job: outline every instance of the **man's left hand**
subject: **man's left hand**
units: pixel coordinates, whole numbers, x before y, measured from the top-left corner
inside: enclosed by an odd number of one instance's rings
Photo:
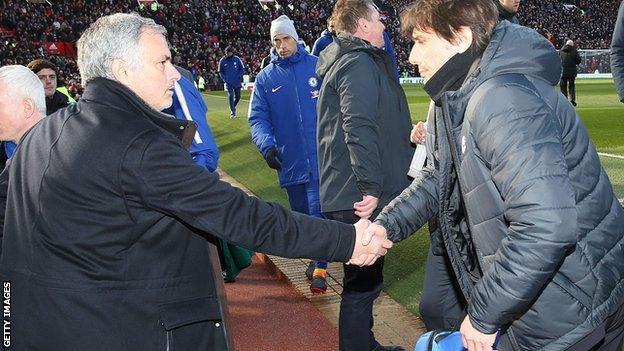
[[[495,343],[497,334],[485,334],[480,332],[473,327],[470,321],[469,316],[466,316],[460,327],[460,334],[461,332],[463,346],[469,350],[467,351],[492,351]]]
[[[364,195],[362,201],[354,203],[355,214],[359,217],[363,219],[369,219],[373,212],[377,207],[379,201],[378,198],[370,195]]]

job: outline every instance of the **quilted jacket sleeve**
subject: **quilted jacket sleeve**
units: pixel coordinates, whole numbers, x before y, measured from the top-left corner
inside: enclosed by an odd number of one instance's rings
[[[430,165],[421,171],[407,188],[396,198],[389,203],[378,216],[375,223],[384,227],[388,233],[388,238],[394,242],[403,240],[425,224],[431,218],[437,213],[438,205],[438,183],[436,171],[434,171]]]

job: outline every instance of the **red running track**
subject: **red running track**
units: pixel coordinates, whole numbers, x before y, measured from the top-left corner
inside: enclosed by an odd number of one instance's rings
[[[276,277],[267,265],[254,256],[252,265],[240,273],[235,283],[226,284],[226,288],[234,343],[237,351],[267,351],[338,350],[338,335],[337,328],[332,325],[311,302],[299,293],[288,283]]]

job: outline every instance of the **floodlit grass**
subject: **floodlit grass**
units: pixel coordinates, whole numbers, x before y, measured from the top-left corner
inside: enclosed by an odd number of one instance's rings
[[[238,119],[229,120],[229,112],[225,92],[211,92],[205,95],[209,108],[208,120],[212,128],[221,152],[220,167],[226,172],[237,179],[258,196],[268,201],[276,202],[288,207],[286,193],[278,185],[276,173],[267,166],[251,140],[246,117],[249,100],[249,92],[243,92],[238,108]],[[614,154],[624,156],[624,106],[618,101],[612,80],[577,80],[577,110],[599,152]],[[429,239],[427,229],[423,228],[407,239],[395,246],[389,253],[385,262],[384,279],[384,290],[396,300],[404,305],[413,313],[418,314],[418,304],[421,294]],[[408,85],[404,87],[414,122],[425,119],[430,100],[420,85]],[[620,198],[624,198],[624,160],[606,157],[600,158],[613,184],[616,195]]]

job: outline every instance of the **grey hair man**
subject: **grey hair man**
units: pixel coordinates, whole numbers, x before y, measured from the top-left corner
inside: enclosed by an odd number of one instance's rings
[[[348,225],[291,213],[279,206],[251,197],[219,180],[217,176],[195,164],[183,146],[189,144],[195,131],[192,122],[177,120],[158,111],[172,104],[173,86],[180,75],[171,63],[164,28],[135,14],[115,14],[98,19],[86,30],[78,42],[78,63],[85,89],[82,100],[32,128],[21,140],[25,148],[19,148],[7,170],[12,183],[0,188],[7,209],[3,224],[5,234],[0,262],[0,272],[16,298],[11,300],[11,340],[23,350],[57,349],[78,350],[230,350],[224,301],[219,293],[220,270],[214,266],[219,261],[205,240],[215,236],[251,249],[287,256],[371,264],[392,245],[380,237],[364,243],[362,237],[366,222]]]
[[[37,123],[46,115],[46,105],[43,85],[39,78],[27,67],[19,65],[4,66],[0,68],[0,140],[5,141],[18,142],[24,133]]]

